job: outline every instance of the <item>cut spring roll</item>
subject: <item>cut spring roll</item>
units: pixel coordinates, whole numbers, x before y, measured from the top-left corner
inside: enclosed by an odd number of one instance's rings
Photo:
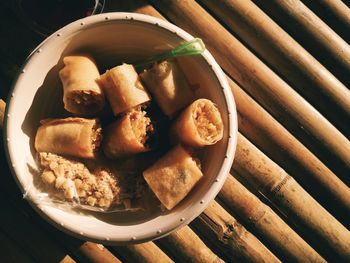
[[[175,113],[189,104],[193,100],[194,94],[192,90],[189,86],[182,71],[179,66],[175,60],[166,60],[158,64],[154,64],[152,68],[141,73],[140,76],[143,81],[150,92],[164,113],[166,115],[171,118]]]
[[[207,99],[199,99],[195,101],[183,111],[173,125],[171,130],[171,134],[175,137],[175,141],[179,141],[187,145],[195,147],[201,147],[214,144],[223,138],[223,124],[220,113],[214,103]]]
[[[64,108],[70,112],[78,115],[91,116],[101,111],[105,104],[105,98],[102,90],[96,81],[99,79],[100,75],[97,67],[94,61],[91,57],[83,55],[76,55],[72,56],[67,56],[63,58],[64,68],[60,70],[59,75],[62,82],[64,95],[63,96]]]
[[[191,190],[203,175],[201,171],[199,161],[193,158],[182,146],[178,145],[170,151],[152,166],[143,172],[144,179],[148,184],[151,189],[165,207],[170,210],[178,204]]]
[[[145,152],[152,149],[148,143],[154,132],[153,126],[151,122],[150,118],[146,117],[146,112],[140,110],[134,109],[129,112],[108,127],[105,134],[105,138],[103,144],[103,150],[105,154],[108,158],[118,158],[127,156],[138,153]]]
[[[132,65],[127,64],[123,64],[109,70],[104,74],[101,77],[99,81],[104,90],[104,91],[113,111],[114,115],[124,112],[128,110],[146,102],[150,101],[150,98],[144,87],[140,81],[137,73]]]
[[[94,119],[74,118],[70,117],[65,119],[48,119],[41,121],[42,125],[38,128],[35,139],[35,149],[39,152],[46,152],[83,158],[95,158],[96,151],[98,150],[101,140],[102,140],[101,127],[98,119]]]

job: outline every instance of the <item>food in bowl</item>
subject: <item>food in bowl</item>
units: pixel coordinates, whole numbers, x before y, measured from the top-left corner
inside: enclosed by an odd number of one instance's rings
[[[76,157],[92,159],[96,157],[96,153],[100,145],[102,136],[100,123],[98,119],[91,119],[72,117],[62,119],[46,119],[41,121],[41,126],[38,128],[35,139],[35,148],[37,152],[49,152]]]
[[[191,190],[203,175],[200,166],[200,161],[196,159],[182,146],[178,145],[168,152],[152,166],[143,172],[143,175],[146,181],[152,190],[164,206],[169,210],[170,210],[180,202]]]
[[[8,102],[4,126],[4,143],[11,171],[23,194],[35,211],[58,229],[81,239],[112,245],[123,245],[148,241],[162,237],[190,222],[203,211],[220,190],[230,169],[236,147],[237,129],[237,115],[232,94],[224,74],[208,50],[197,56],[187,56],[178,60],[191,88],[195,91],[195,98],[207,98],[214,102],[220,111],[224,126],[224,137],[218,143],[199,149],[202,173],[204,174],[185,198],[171,210],[159,210],[159,201],[155,200],[148,209],[133,212],[109,213],[96,213],[73,208],[66,202],[52,202],[36,183],[41,181],[38,171],[39,167],[35,159],[37,155],[34,146],[34,138],[41,120],[49,118],[64,118],[75,115],[64,110],[62,99],[63,94],[59,72],[64,66],[63,57],[82,53],[89,54],[95,59],[101,73],[123,62],[135,65],[138,69],[138,62],[176,47],[184,41],[193,41],[193,37],[175,25],[152,17],[134,13],[111,13],[88,17],[73,23],[55,33],[36,48],[24,64],[15,81]],[[122,172],[137,169],[131,173],[141,173],[148,168],[166,152],[159,151],[158,145],[155,150],[131,156],[123,160],[111,158],[110,162],[123,166]],[[168,135],[168,130],[155,122],[160,146],[164,146],[163,135]],[[158,111],[150,105],[149,112],[152,120]],[[105,114],[100,120],[103,128],[107,125]],[[107,116],[114,116],[111,111]],[[106,104],[105,109],[110,108]]]
[[[144,111],[139,109],[134,109],[129,111],[123,116],[105,128],[104,138],[103,145],[103,152],[107,157],[113,159],[128,156],[139,153],[150,151],[152,148],[150,141],[154,135],[155,130],[150,118],[145,115],[148,114]]]
[[[44,182],[62,193],[62,197],[69,201],[76,201],[80,204],[108,209],[116,205],[124,204],[125,209],[129,208],[128,204],[141,197],[140,193],[147,193],[137,188],[143,189],[146,184],[166,209],[170,210],[186,197],[202,176],[200,160],[194,157],[191,151],[184,147],[201,147],[214,144],[223,138],[223,125],[219,111],[213,102],[202,98],[194,101],[194,92],[190,87],[179,65],[174,59],[162,61],[153,65],[151,69],[145,69],[139,76],[133,65],[124,63],[109,70],[100,77],[98,69],[91,55],[69,55],[63,58],[65,66],[59,73],[64,89],[63,99],[66,110],[75,115],[89,115],[94,118],[70,117],[62,119],[50,119],[42,120],[36,134],[35,147],[39,155],[39,161],[42,172],[41,177]],[[109,165],[104,159],[121,159],[154,150],[148,141],[156,135],[153,123],[161,121],[163,119],[147,116],[149,104],[158,104],[168,124],[177,118],[173,131],[181,144],[166,148],[167,152],[141,173],[134,175],[135,180],[129,180],[130,175],[120,173],[118,165]],[[99,125],[105,96],[114,115],[106,125]],[[135,189],[125,197],[126,188]],[[94,161],[94,167],[90,169],[86,163]],[[183,110],[179,118],[173,117]],[[79,160],[69,159],[69,157],[81,158]],[[149,96],[148,91],[153,96],[154,100]]]
[[[201,147],[214,144],[221,140],[223,136],[223,132],[224,128],[220,113],[214,103],[207,99],[199,99],[195,101],[182,112],[173,125],[172,130],[172,135],[179,141],[187,145],[194,147]]]
[[[41,178],[45,184],[59,191],[68,202],[74,200],[80,204],[86,204],[90,206],[96,206],[107,209],[112,205],[119,205],[128,210],[131,205],[131,201],[137,198],[141,198],[145,189],[145,185],[142,178],[128,175],[116,170],[112,170],[105,165],[98,163],[85,162],[50,153],[39,152],[39,161],[42,169]]]
[[[166,60],[159,63],[155,63],[152,68],[148,70],[144,70],[140,75],[141,78],[147,86],[150,92],[155,99],[165,115],[171,117],[177,112],[182,109],[194,100],[194,92],[189,86],[178,64],[175,60]]]
[[[72,56],[68,56],[64,57],[63,61],[65,65],[63,69],[60,70],[59,75],[63,85],[64,96],[63,96],[64,108],[71,113],[81,115],[92,115],[98,113],[103,108],[105,103],[104,94],[96,81],[100,76],[98,69],[93,59],[87,55],[76,55]]]
[[[124,64],[115,67],[105,73],[99,78],[99,82],[103,88],[111,107],[114,114],[117,115],[146,102],[150,101],[150,98],[143,85],[139,79],[139,77],[133,65],[128,64]]]

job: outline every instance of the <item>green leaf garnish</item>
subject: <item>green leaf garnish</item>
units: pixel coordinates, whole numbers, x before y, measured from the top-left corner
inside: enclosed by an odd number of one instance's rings
[[[150,64],[170,58],[182,57],[183,56],[197,55],[202,54],[205,50],[205,46],[203,42],[200,38],[194,38],[194,39],[190,41],[186,41],[182,43],[178,46],[169,51],[149,57],[147,59],[135,64],[136,67],[141,68],[139,67],[144,67]]]

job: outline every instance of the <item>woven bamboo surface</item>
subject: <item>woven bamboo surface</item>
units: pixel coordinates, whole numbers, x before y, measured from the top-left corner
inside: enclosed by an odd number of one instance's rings
[[[219,194],[206,210],[189,225],[159,240],[136,245],[122,246],[106,246],[76,239],[61,232],[39,217],[23,198],[9,170],[1,141],[0,164],[0,195],[3,207],[0,216],[0,262],[327,262],[350,262],[350,140],[350,10],[350,2],[337,0],[197,0],[126,0],[122,1],[106,1],[105,12],[116,11],[136,12],[154,16],[170,21],[195,36],[202,38],[226,74],[237,104],[239,131],[236,157],[228,178]],[[4,101],[17,71],[30,51],[42,40],[19,20],[10,5],[2,2],[0,6],[0,86],[1,97]],[[0,107],[2,113],[6,104],[1,100]]]

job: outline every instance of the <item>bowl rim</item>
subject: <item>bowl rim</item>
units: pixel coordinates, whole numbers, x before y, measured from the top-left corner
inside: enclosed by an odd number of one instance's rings
[[[224,159],[216,177],[215,181],[204,195],[202,200],[192,206],[193,210],[191,215],[184,216],[182,211],[175,217],[178,219],[169,222],[166,227],[155,232],[149,232],[138,237],[121,238],[116,235],[107,237],[87,231],[83,233],[75,228],[62,224],[55,215],[43,206],[35,203],[31,200],[27,199],[31,206],[48,222],[60,230],[81,239],[111,245],[134,244],[158,239],[167,235],[179,228],[188,224],[195,218],[201,214],[209,204],[216,196],[221,189],[230,171],[233,161],[236,149],[238,129],[236,106],[233,95],[225,75],[220,67],[208,50],[205,50],[201,56],[212,69],[222,89],[223,95],[225,99],[228,115],[228,140]],[[3,136],[5,152],[11,173],[20,189],[23,194],[25,193],[24,188],[17,175],[21,173],[14,164],[15,157],[11,155],[10,133],[8,125],[10,120],[12,105],[12,99],[17,81],[27,64],[39,50],[43,49],[58,37],[72,34],[78,30],[82,30],[82,26],[87,26],[122,20],[132,20],[161,27],[166,30],[171,32],[183,39],[188,41],[194,38],[194,37],[175,25],[167,21],[147,15],[135,13],[123,12],[113,12],[90,16],[77,20],[56,31],[47,38],[34,49],[24,62],[13,82],[8,95],[4,121],[4,136]]]

